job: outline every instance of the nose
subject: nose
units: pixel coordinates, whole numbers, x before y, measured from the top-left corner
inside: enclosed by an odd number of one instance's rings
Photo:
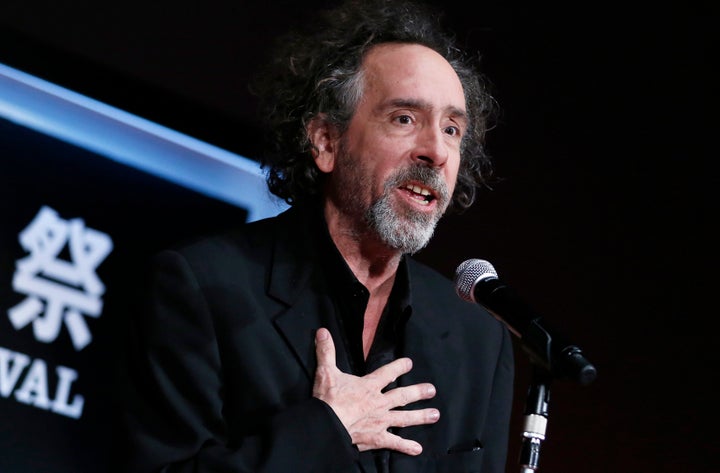
[[[447,161],[449,157],[449,150],[445,139],[445,135],[442,129],[438,127],[426,127],[417,135],[416,147],[414,155],[414,159],[423,162],[427,165],[433,167],[442,167]]]

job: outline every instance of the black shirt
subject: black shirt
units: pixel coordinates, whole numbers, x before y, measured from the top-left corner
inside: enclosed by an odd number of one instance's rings
[[[400,356],[403,350],[403,341],[404,327],[411,313],[411,302],[408,271],[405,256],[401,259],[390,296],[381,317],[366,360],[364,357],[362,339],[364,316],[370,293],[355,276],[331,239],[321,208],[313,224],[318,226],[317,239],[322,271],[328,282],[328,286],[335,310],[335,322],[340,329],[342,341],[335,341],[338,350],[345,349],[353,374],[359,376],[369,373]],[[365,473],[377,472],[381,473],[388,472],[389,451],[367,451],[360,453],[360,461]],[[392,384],[385,389],[393,388]]]

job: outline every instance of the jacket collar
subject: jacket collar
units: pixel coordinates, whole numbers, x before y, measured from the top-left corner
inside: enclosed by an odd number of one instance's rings
[[[273,255],[268,285],[268,294],[288,307],[275,318],[276,326],[290,346],[305,369],[309,379],[313,379],[317,364],[315,353],[314,336],[317,329],[333,320],[334,309],[331,300],[323,295],[327,293],[326,283],[322,278],[317,263],[323,255],[317,243],[319,234],[324,223],[319,205],[315,203],[295,204],[277,217],[273,236],[274,242]],[[350,367],[342,350],[338,350],[338,365],[344,370]],[[336,340],[337,338],[332,327],[328,327]]]
[[[273,258],[267,294],[288,306],[275,320],[276,326],[291,346],[311,380],[314,376],[316,365],[314,335],[317,328],[327,324],[337,344],[339,338],[339,328],[335,326],[334,308],[330,299],[324,295],[328,290],[319,270],[319,261],[323,258],[322,249],[317,245],[324,223],[318,204],[297,204],[279,215],[275,226]],[[412,315],[407,323],[404,355],[413,359],[413,370],[399,381],[405,385],[436,379],[453,371],[450,360],[455,359],[452,346],[445,342],[451,329],[447,322],[447,318],[432,314],[426,306],[427,299],[433,297],[421,281],[414,281],[410,274],[417,263],[405,256],[413,302]],[[350,372],[349,360],[343,350],[336,350],[338,367],[345,372]],[[288,227],[297,231],[287,231]]]

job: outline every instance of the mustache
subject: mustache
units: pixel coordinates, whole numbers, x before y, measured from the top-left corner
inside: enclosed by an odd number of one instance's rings
[[[397,170],[386,183],[386,189],[396,188],[409,181],[415,181],[432,190],[434,195],[441,204],[445,204],[451,197],[449,193],[448,188],[444,180],[440,175],[439,171],[420,163],[416,163],[404,168]]]

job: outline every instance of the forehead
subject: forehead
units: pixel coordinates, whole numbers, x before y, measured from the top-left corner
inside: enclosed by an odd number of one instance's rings
[[[415,99],[430,100],[435,106],[443,108],[450,107],[465,111],[465,99],[461,82],[453,68],[440,54],[429,48],[418,44],[387,43],[375,46],[366,55],[363,62],[364,83],[366,99],[386,100],[401,99]]]

